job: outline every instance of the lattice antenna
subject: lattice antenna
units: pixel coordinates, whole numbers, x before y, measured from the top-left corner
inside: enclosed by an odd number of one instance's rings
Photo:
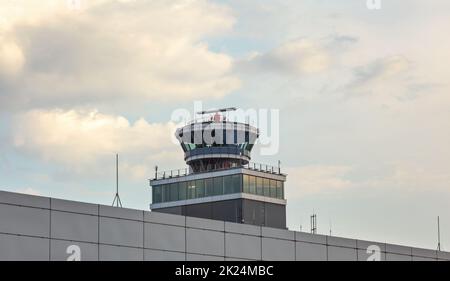
[[[439,215],[437,218],[438,237],[438,243],[437,250],[440,251],[441,251],[441,247],[440,236],[440,224]]]
[[[311,233],[313,234],[317,234],[317,216],[318,215],[314,214],[313,215],[312,214],[310,218],[311,226]]]
[[[116,154],[116,193],[113,201],[112,206],[121,207],[122,209],[122,203],[119,194],[119,178],[118,161],[118,154]]]

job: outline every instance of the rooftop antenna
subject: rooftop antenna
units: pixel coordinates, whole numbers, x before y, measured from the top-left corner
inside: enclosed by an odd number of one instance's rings
[[[300,215],[300,232],[302,232],[302,218]]]
[[[440,251],[441,251],[440,235],[440,226],[439,215],[437,218],[438,235],[438,245],[437,250]]]
[[[121,207],[122,209],[122,205],[119,194],[118,177],[118,154],[116,154],[116,193],[112,204],[113,208],[115,204],[116,206],[117,207]]]
[[[313,234],[317,234],[317,216],[318,215],[314,214],[313,215],[312,214],[310,218],[311,224],[311,233]]]
[[[332,236],[332,223],[330,218],[329,225],[329,236]]]
[[[197,114],[203,115],[205,114],[216,113],[223,112],[234,111],[238,109],[234,107],[228,107],[230,108],[225,108],[217,109],[202,111],[197,112]]]

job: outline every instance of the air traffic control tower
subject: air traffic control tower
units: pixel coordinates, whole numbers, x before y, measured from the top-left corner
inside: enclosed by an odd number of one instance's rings
[[[280,168],[251,162],[251,151],[259,136],[259,130],[249,124],[228,121],[226,117],[227,112],[237,110],[234,108],[221,109],[199,112],[201,118],[193,120],[183,127],[177,129],[176,136],[179,141],[184,152],[184,158],[188,167],[184,169],[161,172],[156,171],[154,178],[149,181],[152,188],[152,203],[150,207],[152,211],[256,225],[280,228],[286,228],[286,201],[284,197],[284,184],[287,175],[281,173]]]

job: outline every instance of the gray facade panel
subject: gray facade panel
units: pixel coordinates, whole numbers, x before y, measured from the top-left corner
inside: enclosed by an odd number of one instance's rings
[[[183,227],[157,224],[145,223],[145,234],[144,247],[146,248],[162,250],[175,251],[184,252],[186,248],[185,241],[185,228]]]
[[[204,229],[220,231],[224,231],[224,221],[219,221],[215,220],[205,219],[193,217],[186,217],[186,225],[187,227]]]
[[[96,243],[98,242],[98,217],[96,216],[87,215],[71,213],[56,211],[52,211],[51,216],[52,226],[51,230],[51,234],[52,238]]]
[[[356,261],[357,259],[357,254],[356,249],[332,246],[328,246],[327,248],[328,252],[328,260],[331,261]]]
[[[436,259],[437,257],[437,252],[436,250],[432,250],[420,248],[416,248],[412,247],[412,255],[415,256],[419,257],[432,258]]]
[[[225,257],[225,261],[257,261],[255,260],[244,259],[238,258],[233,258]]]
[[[147,222],[164,224],[182,226],[184,227],[185,225],[186,218],[183,216],[176,215],[163,213],[159,212],[146,212],[148,211],[144,212],[144,221]]]
[[[386,261],[412,261],[412,256],[408,255],[394,254],[390,253],[386,253]]]
[[[225,222],[225,231],[227,232],[243,234],[258,236],[261,236],[261,227],[252,225],[243,224],[235,223]]]
[[[46,197],[37,196],[17,193],[2,191],[0,191],[0,203],[12,204],[17,205],[32,207],[49,209],[50,207],[50,198]]]
[[[73,201],[58,199],[51,199],[51,209],[54,210],[70,212],[93,215],[98,215],[98,213],[99,205]]]
[[[291,261],[295,260],[295,242],[293,241],[284,240],[271,238],[267,238],[263,237],[262,240],[262,260],[270,260],[274,261],[279,260]]]
[[[326,245],[327,241],[327,236],[323,235],[307,233],[308,232],[295,232],[295,240],[297,241],[313,243],[322,244]]]
[[[105,217],[109,217],[132,220],[143,221],[143,211],[132,209],[114,207],[110,206],[100,205],[99,210],[99,215]]]
[[[80,261],[98,261],[98,244],[92,243],[86,243],[70,241],[65,241],[61,240],[51,239],[51,261],[64,261],[73,260],[79,254]],[[74,246],[79,248],[77,250]]]
[[[433,258],[427,257],[429,258],[424,257],[420,257],[414,256],[412,258],[413,261],[437,261],[437,258]]]
[[[0,204],[0,232],[10,234],[19,234],[33,236],[45,237],[49,237],[50,221],[50,212],[49,210],[10,205]]]
[[[99,260],[102,261],[143,261],[144,256],[143,249],[118,246],[104,245],[99,245]]]
[[[384,243],[370,241],[362,240],[357,240],[357,248],[362,250],[366,250],[371,246],[375,245],[375,246],[379,247],[382,252],[386,252],[386,244]]]
[[[316,244],[305,242],[296,242],[296,260],[299,261],[326,261],[327,259],[327,246],[322,244]]]
[[[164,251],[154,250],[144,249],[144,260],[147,261],[185,261],[186,257],[186,255],[187,254],[178,252]]]
[[[225,256],[227,257],[242,258],[256,260],[261,260],[261,237],[228,233],[225,233]]]
[[[386,251],[387,253],[391,253],[405,255],[412,255],[412,251],[411,247],[403,246],[402,245],[386,244]]]
[[[341,238],[342,237],[327,236],[327,243],[328,245],[341,247],[354,248],[356,249],[357,246],[356,241],[355,239]]]
[[[266,237],[270,237],[280,239],[291,240],[295,240],[295,233],[294,231],[290,231],[283,229],[267,227],[262,227],[262,236]]]
[[[196,254],[187,254],[187,261],[223,261],[225,260],[224,257],[218,256],[200,255]]]
[[[43,238],[30,237],[13,235],[0,234],[0,261],[44,261],[49,259],[49,239]]]
[[[143,247],[143,222],[134,221],[121,219],[100,217],[100,243],[124,246],[135,247]]]
[[[213,231],[207,230],[193,229],[187,228],[186,232],[187,250],[188,253],[199,254],[211,255],[224,256],[224,238],[224,232]]]
[[[438,251],[437,254],[439,259],[448,260],[450,260],[450,252],[448,252]]]

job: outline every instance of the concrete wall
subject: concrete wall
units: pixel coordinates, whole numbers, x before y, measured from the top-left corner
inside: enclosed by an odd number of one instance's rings
[[[450,253],[388,244],[304,233],[272,228],[247,225],[160,213],[118,208],[0,191],[0,260],[66,260],[70,259],[93,260],[269,260],[367,260],[371,255],[379,256],[381,260],[450,260]],[[376,252],[367,255],[368,248]]]

